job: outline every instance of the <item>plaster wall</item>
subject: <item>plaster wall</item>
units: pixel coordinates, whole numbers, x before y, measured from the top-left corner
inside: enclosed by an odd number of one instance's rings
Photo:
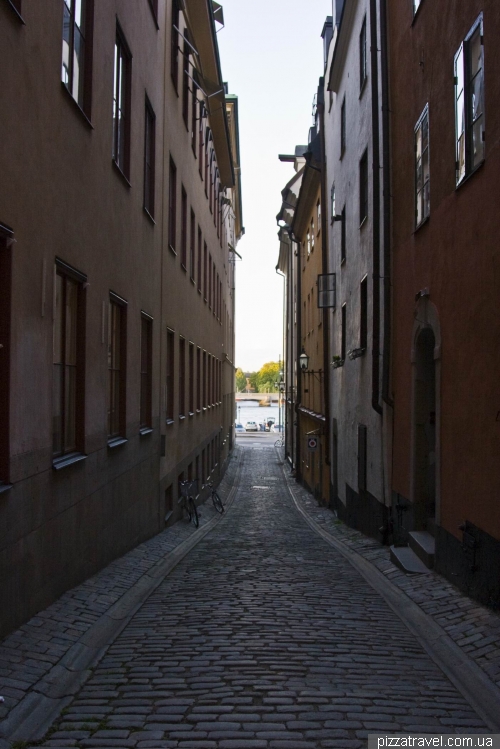
[[[440,367],[440,438],[439,443],[440,525],[455,538],[461,539],[460,525],[466,520],[496,539],[500,539],[500,515],[497,498],[500,481],[500,421],[498,415],[498,386],[500,318],[498,314],[498,286],[500,278],[500,257],[497,240],[499,224],[496,195],[500,159],[496,145],[500,135],[500,70],[495,46],[500,34],[500,21],[496,2],[471,0],[459,4],[446,0],[430,4],[425,0],[413,19],[410,4],[391,4],[390,19],[393,163],[398,165],[393,174],[394,254],[394,309],[393,376],[395,408],[394,433],[394,492],[412,499],[412,436],[413,420],[411,348],[415,317],[415,294],[428,287],[430,300],[437,312],[441,335],[441,350],[436,354]],[[454,55],[482,10],[484,23],[486,157],[482,166],[456,190],[455,186],[455,128],[453,67]],[[427,102],[429,106],[430,149],[430,218],[416,232],[414,226],[414,127]],[[436,25],[436,14],[446,22]]]
[[[337,90],[331,93],[325,90],[325,122],[327,177],[327,189],[330,193],[335,187],[335,214],[340,215],[345,206],[346,260],[341,261],[341,221],[332,221],[332,205],[328,206],[329,240],[329,271],[336,274],[336,307],[331,316],[330,350],[333,356],[341,356],[342,304],[346,306],[346,352],[360,346],[360,283],[366,276],[368,283],[368,345],[365,354],[352,361],[346,356],[344,365],[330,371],[331,414],[336,430],[336,439],[332,439],[332,445],[337,454],[332,456],[333,484],[337,487],[339,500],[346,506],[347,501],[346,486],[358,493],[358,423],[367,426],[367,491],[380,502],[384,502],[382,456],[381,416],[372,408],[372,352],[373,294],[372,236],[373,228],[373,176],[372,169],[373,155],[371,107],[370,24],[368,3],[360,0],[352,4],[351,29],[347,51]],[[368,153],[368,217],[361,225],[359,208],[360,160],[366,148]],[[359,69],[359,40],[362,24],[365,17],[367,26],[367,78],[361,92]],[[345,150],[341,154],[341,107],[345,100],[346,142]],[[335,47],[339,42],[339,29],[337,25],[334,33],[328,71],[331,65]]]

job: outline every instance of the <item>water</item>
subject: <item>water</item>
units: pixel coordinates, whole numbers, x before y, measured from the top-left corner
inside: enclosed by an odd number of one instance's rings
[[[236,404],[236,412],[235,421],[244,425],[248,421],[254,421],[258,424],[263,421],[269,418],[274,418],[277,424],[279,421],[279,410],[277,405],[260,407],[256,401],[241,401]],[[283,417],[283,408],[282,410],[282,419]]]

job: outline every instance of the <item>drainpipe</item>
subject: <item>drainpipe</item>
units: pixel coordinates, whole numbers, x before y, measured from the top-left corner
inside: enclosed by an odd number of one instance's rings
[[[321,78],[318,99],[318,111],[320,119],[321,170],[321,204],[322,208],[321,215],[322,257],[322,273],[326,274],[328,270],[328,234],[327,211],[326,160],[326,151],[324,121],[325,106],[324,101],[324,78]],[[326,465],[330,467],[330,404],[329,371],[329,319],[328,308],[323,308],[323,367],[324,373],[323,378],[325,427],[325,441],[324,458]],[[331,477],[329,475],[329,486]]]
[[[288,298],[286,284],[287,286],[287,276],[276,267],[275,269],[277,274],[282,276],[283,280],[283,303],[282,336],[282,365],[286,384],[286,369],[288,362],[288,356],[285,360],[286,344],[286,338],[285,334],[286,326],[287,312]],[[281,425],[281,413],[282,401],[281,390],[278,394],[279,422]],[[287,431],[284,425],[283,427],[284,441],[285,441],[284,450],[285,459],[287,454]],[[286,405],[286,389],[285,392],[285,411],[283,420],[284,422],[287,414]],[[281,437],[281,429],[279,433]]]
[[[383,288],[384,330],[382,384],[382,398],[389,406],[393,406],[393,401],[390,395],[391,310],[391,232],[390,177],[389,85],[388,64],[387,17],[387,5],[386,0],[380,0],[380,33],[381,55],[382,107],[382,138],[383,160],[383,228],[384,243],[383,248]]]
[[[299,360],[301,349],[301,322],[302,318],[301,281],[301,246],[300,242],[296,241],[297,250],[296,255],[297,263],[296,261],[297,274],[296,276],[297,286],[296,298],[297,302],[297,324],[296,347],[297,386],[295,407],[296,423],[296,467],[295,465],[297,481],[302,481],[301,460],[300,425],[300,415],[299,408],[301,401],[302,373]]]
[[[380,403],[380,376],[379,372],[380,358],[380,145],[379,122],[378,42],[377,33],[377,0],[370,0],[370,37],[371,71],[372,119],[372,145],[373,201],[372,205],[373,215],[372,219],[373,225],[372,245],[373,259],[373,311],[372,334],[372,406],[377,413],[382,414],[382,409]]]

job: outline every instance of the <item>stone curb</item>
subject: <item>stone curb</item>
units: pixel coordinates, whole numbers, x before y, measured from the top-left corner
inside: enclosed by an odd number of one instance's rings
[[[241,451],[237,467],[225,505],[225,513],[214,517],[153,566],[104,614],[82,636],[31,690],[0,724],[0,749],[7,749],[10,745],[4,741],[31,741],[40,740],[87,680],[109,647],[120,634],[138,610],[168,575],[184,558],[223,518],[232,505],[239,483],[245,454]]]
[[[349,549],[340,541],[334,538],[309,516],[301,506],[294,493],[292,480],[282,466],[285,482],[295,507],[311,528],[348,560],[351,564],[381,596],[417,639],[428,654],[493,732],[500,733],[499,707],[500,703],[500,690],[488,677],[484,672],[446,633],[440,626],[400,589],[398,588],[367,560],[356,552]]]

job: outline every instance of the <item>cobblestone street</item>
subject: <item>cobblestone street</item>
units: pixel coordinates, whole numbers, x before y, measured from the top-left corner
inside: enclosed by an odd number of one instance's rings
[[[484,732],[490,729],[422,648],[419,642],[374,589],[344,557],[308,526],[295,508],[285,482],[279,454],[273,447],[240,447],[240,470],[233,504],[217,526],[185,557],[154,591],[107,650],[89,678],[45,736],[42,746],[77,747],[135,747],[201,749],[304,749],[364,746],[369,731]]]

